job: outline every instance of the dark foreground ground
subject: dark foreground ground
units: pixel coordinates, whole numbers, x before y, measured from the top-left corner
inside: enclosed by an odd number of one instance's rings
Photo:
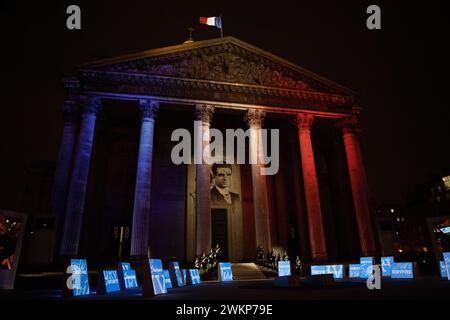
[[[382,279],[381,290],[368,290],[364,281],[355,280],[351,281],[337,281],[334,285],[327,287],[314,285],[298,288],[283,288],[275,287],[271,279],[255,281],[236,281],[227,283],[213,282],[204,282],[198,285],[174,289],[169,289],[167,294],[153,297],[143,297],[140,289],[102,295],[96,295],[94,290],[89,296],[73,298],[61,298],[61,290],[47,290],[27,288],[10,291],[0,291],[0,300],[28,300],[32,299],[47,300],[74,300],[78,301],[89,300],[152,300],[156,301],[177,300],[181,301],[198,300],[219,300],[223,301],[232,300],[340,300],[397,300],[450,299],[450,281],[436,278],[424,278],[412,280],[402,280]]]

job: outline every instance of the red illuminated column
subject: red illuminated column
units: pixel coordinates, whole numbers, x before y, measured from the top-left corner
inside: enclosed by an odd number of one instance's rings
[[[338,127],[342,129],[343,134],[343,138],[349,173],[357,224],[361,250],[363,255],[374,255],[376,251],[370,208],[369,196],[367,180],[360,149],[359,137],[361,130],[359,125],[355,117],[348,117],[338,124]]]
[[[132,226],[131,249],[130,257],[134,260],[140,260],[148,257],[148,246],[150,221],[151,203],[151,187],[152,167],[153,145],[154,130],[156,114],[159,106],[157,101],[147,100],[140,100],[140,106],[142,113],[140,138],[137,169]]]
[[[317,180],[313,150],[311,140],[311,127],[313,120],[313,116],[308,114],[297,114],[297,123],[300,147],[301,159],[304,184],[309,232],[311,250],[312,258],[320,260],[323,259],[327,259],[327,256],[322,218],[318,184]]]
[[[74,161],[74,167],[71,176],[67,202],[65,213],[65,217],[62,240],[60,250],[60,256],[65,257],[76,257],[78,253],[82,224],[87,184],[95,130],[96,116],[100,109],[102,100],[98,97],[82,97],[83,111],[81,118],[81,122]]]
[[[255,109],[249,109],[246,116],[246,119],[250,129],[250,156],[252,172],[253,196],[255,227],[256,247],[262,246],[267,253],[271,248],[270,225],[267,186],[266,176],[261,174],[261,170],[263,166],[263,158],[264,146],[262,140],[262,134],[261,130],[265,114],[263,111]]]
[[[201,121],[201,127],[195,138],[200,140],[198,146],[202,146],[202,154],[200,158],[202,162],[196,165],[196,232],[196,251],[197,255],[201,255],[203,252],[208,253],[211,248],[212,235],[211,220],[211,178],[210,174],[211,170],[211,166],[205,163],[203,159],[203,152],[208,153],[210,140],[210,126],[214,110],[214,105],[201,105],[197,105],[195,111],[196,121]]]

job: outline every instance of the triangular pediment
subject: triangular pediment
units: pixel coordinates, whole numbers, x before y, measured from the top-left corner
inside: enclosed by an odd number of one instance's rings
[[[79,69],[112,72],[144,74],[176,78],[202,80],[266,87],[341,94],[346,96],[355,94],[353,91],[285,60],[233,37],[223,38],[201,41],[145,51],[109,59],[105,59],[82,65]]]

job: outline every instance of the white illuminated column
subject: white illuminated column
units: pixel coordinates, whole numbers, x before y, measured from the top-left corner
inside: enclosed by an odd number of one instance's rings
[[[265,251],[267,252],[271,250],[271,241],[270,228],[269,211],[266,176],[261,174],[261,170],[263,167],[263,158],[264,152],[262,138],[262,127],[265,115],[265,112],[257,109],[249,109],[246,115],[246,120],[250,129],[250,156],[252,172],[253,198],[254,211],[255,229],[256,247],[262,246]]]
[[[202,156],[200,164],[196,164],[196,236],[196,254],[200,256],[203,252],[208,253],[211,248],[212,235],[211,222],[211,184],[210,180],[211,170],[211,166],[205,163],[205,162]],[[209,155],[210,132],[210,126],[214,110],[214,105],[197,105],[195,110],[196,120],[201,122],[201,129],[199,133],[201,136],[201,144],[196,143],[197,147],[201,146],[202,150],[202,155],[205,154]],[[194,138],[199,140],[199,136]],[[198,150],[193,151],[197,152]]]

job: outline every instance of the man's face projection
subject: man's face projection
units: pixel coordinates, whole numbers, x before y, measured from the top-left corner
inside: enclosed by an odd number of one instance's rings
[[[229,187],[231,180],[231,176],[232,172],[230,168],[222,168],[218,167],[216,172],[215,179],[215,183],[218,187],[223,188]]]

